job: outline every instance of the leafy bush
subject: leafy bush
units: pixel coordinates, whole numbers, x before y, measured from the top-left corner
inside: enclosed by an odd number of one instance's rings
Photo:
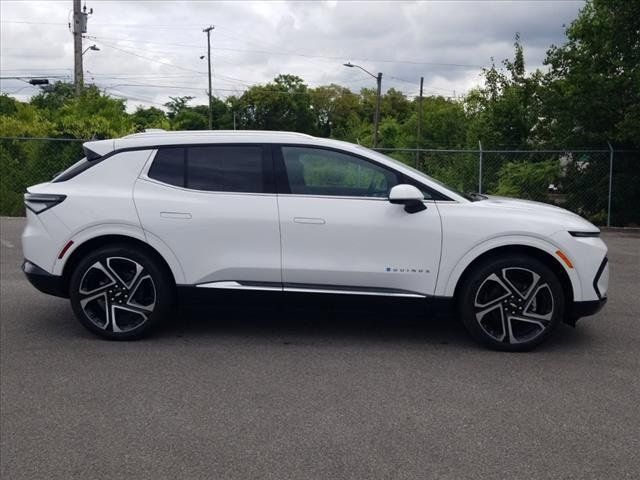
[[[548,194],[548,188],[550,184],[557,183],[560,171],[558,162],[554,160],[547,160],[534,163],[530,162],[509,162],[504,164],[500,169],[498,173],[498,182],[497,187],[494,192],[496,195],[542,201],[546,201]]]

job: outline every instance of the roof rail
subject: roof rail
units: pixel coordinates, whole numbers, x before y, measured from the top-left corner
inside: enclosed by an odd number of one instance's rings
[[[148,128],[143,131],[130,134],[124,136],[121,138],[132,138],[142,136],[149,134],[152,134],[167,133],[167,131],[163,129],[157,128]]]
[[[151,128],[144,131],[127,135],[121,138],[130,138],[143,137],[147,135],[159,135],[176,136],[187,135],[208,136],[231,135],[265,135],[282,136],[282,135],[299,137],[312,138],[312,136],[308,134],[296,132],[282,131],[258,130],[189,130],[167,131],[163,129]]]

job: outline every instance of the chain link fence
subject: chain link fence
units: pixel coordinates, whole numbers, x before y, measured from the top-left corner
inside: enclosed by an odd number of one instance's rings
[[[460,191],[499,195],[534,200],[557,205],[582,215],[597,225],[640,227],[640,151],[620,150],[479,150],[404,149],[382,149],[378,150],[422,171]],[[85,140],[78,139],[2,137],[0,141],[0,215],[24,216],[23,194],[28,186],[47,181],[82,157],[82,144]]]
[[[381,148],[376,149],[424,172],[442,182],[460,191],[519,198],[557,205],[579,214],[598,226],[640,227],[640,151],[607,149],[599,150],[481,150],[399,149]]]
[[[17,216],[24,215],[23,195],[27,186],[49,181],[56,174],[74,163],[82,157],[82,144],[84,140],[75,140],[50,138],[4,137],[0,140],[0,215]]]

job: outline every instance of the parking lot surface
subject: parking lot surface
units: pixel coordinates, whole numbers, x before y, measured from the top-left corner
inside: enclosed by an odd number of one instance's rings
[[[66,300],[41,294],[28,284],[19,268],[22,260],[19,237],[25,220],[1,218],[0,341],[0,477],[7,479],[86,479],[103,478],[316,479],[431,478],[456,479],[521,478],[603,479],[640,478],[640,237],[622,233],[604,233],[610,249],[611,281],[609,304],[597,315],[580,321],[576,330],[563,324],[551,341],[534,352],[523,354],[497,353],[475,346],[455,320],[432,320],[399,313],[286,310],[280,313],[249,308],[231,310],[220,307],[204,311],[177,311],[175,321],[152,339],[126,343],[99,340],[79,326]]]

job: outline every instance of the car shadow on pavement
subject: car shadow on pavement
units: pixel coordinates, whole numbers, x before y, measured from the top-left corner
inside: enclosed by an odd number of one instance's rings
[[[360,309],[316,309],[238,306],[231,308],[220,307],[198,308],[175,308],[170,318],[160,330],[142,342],[156,342],[160,344],[182,343],[195,343],[201,345],[216,340],[247,342],[258,344],[309,345],[350,344],[356,346],[383,344],[431,347],[482,350],[481,346],[474,344],[461,323],[454,316],[442,316],[430,317],[426,314]],[[28,327],[31,334],[59,340],[65,338],[101,341],[83,328],[75,318],[69,305],[61,302],[54,307],[33,309]],[[575,329],[563,324],[539,350],[552,351],[582,350],[595,341],[589,334],[588,329],[579,327]]]
[[[193,341],[200,341],[210,336],[241,339],[271,343],[275,341],[288,345],[299,344],[347,343],[357,344],[388,343],[431,346],[446,345],[456,348],[483,348],[474,343],[459,320],[451,315],[430,316],[413,312],[404,314],[374,310],[322,310],[242,307],[244,308],[188,309],[182,308],[176,311],[174,317],[158,334],[164,338],[176,337]],[[562,324],[541,348],[547,350],[582,348],[590,339],[583,331]]]
[[[174,319],[163,330],[161,334],[167,336],[198,337],[212,335],[219,335],[270,339],[279,339],[286,343],[324,341],[376,342],[398,341],[403,342],[436,344],[467,343],[465,332],[461,324],[452,318],[429,318],[412,314],[405,315],[366,310],[323,310],[264,308],[253,308],[248,307],[231,309],[180,309]]]

